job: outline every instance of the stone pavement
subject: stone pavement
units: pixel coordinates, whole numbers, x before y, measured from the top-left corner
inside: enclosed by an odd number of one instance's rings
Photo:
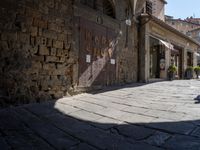
[[[48,102],[40,104],[31,104],[18,107],[9,108],[0,110],[0,150],[49,150],[53,149],[64,150],[161,150],[165,149],[170,150],[200,150],[200,106],[199,101],[194,100],[200,93],[200,81],[196,80],[181,80],[177,81],[167,81],[148,84],[129,85],[124,87],[112,89],[105,91],[98,91],[98,93],[86,94],[81,94],[76,96],[64,98],[53,102]]]

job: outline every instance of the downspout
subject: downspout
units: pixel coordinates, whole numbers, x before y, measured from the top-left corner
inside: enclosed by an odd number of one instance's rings
[[[142,45],[141,40],[142,36],[141,38],[141,32],[139,31],[143,30],[141,28],[147,24],[152,18],[151,15],[147,14],[142,14],[142,12],[138,18],[137,17],[138,22],[137,24],[137,28],[138,34],[137,32],[138,36],[138,44],[137,42],[138,46],[138,53],[137,51],[138,57],[138,67],[137,74],[138,72],[137,77],[137,81],[140,82],[142,81],[140,81],[141,79],[141,73],[142,75],[141,70],[141,62],[142,60],[140,59],[141,55],[140,49],[141,51],[141,43]],[[148,16],[148,20],[142,23],[141,19],[142,15],[148,15],[147,18]]]

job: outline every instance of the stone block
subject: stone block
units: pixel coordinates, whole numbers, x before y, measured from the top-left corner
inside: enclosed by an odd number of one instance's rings
[[[48,38],[47,41],[47,47],[52,47],[53,43],[53,40]]]
[[[67,57],[69,56],[69,51],[65,49],[63,51],[63,55]]]
[[[64,43],[64,49],[70,50],[69,49],[71,48],[71,44],[69,44],[66,40]]]
[[[8,51],[9,50],[8,43],[5,41],[1,41],[0,44],[0,49],[4,51]]]
[[[36,37],[35,40],[35,44],[38,45],[42,45],[41,42],[41,37]]]
[[[46,46],[47,42],[47,39],[43,37],[36,37],[36,45]]]
[[[46,46],[47,42],[47,39],[42,37],[41,40],[41,44],[44,46]]]
[[[61,33],[59,32],[61,32],[61,28],[59,24],[53,23],[49,23],[48,25],[48,29],[54,31]]]
[[[76,63],[75,62],[74,58],[70,58],[66,60],[68,62],[66,63],[72,64]]]
[[[30,37],[30,42],[31,46],[35,46],[36,42],[36,38],[34,37]]]
[[[59,57],[53,56],[47,56],[46,58],[46,62],[55,62],[59,61]]]
[[[63,41],[67,41],[67,35],[65,34],[58,34],[58,40]]]
[[[43,30],[42,28],[38,28],[38,36],[42,36]]]
[[[57,50],[56,48],[50,48],[51,53],[49,54],[52,56],[56,56]]]
[[[12,32],[14,33],[12,33],[5,32],[1,33],[1,40],[14,41],[18,40],[17,39],[17,33]]]
[[[48,70],[52,69],[56,69],[55,64],[53,63],[49,63],[47,64],[43,64],[43,69]]]
[[[45,29],[47,29],[47,21],[43,20],[40,20],[38,24],[38,27]]]
[[[54,8],[54,0],[48,0],[47,2],[46,0],[46,5],[50,8]]]
[[[54,40],[53,41],[53,46],[54,48],[58,48],[63,49],[63,42],[62,41]]]
[[[35,61],[40,61],[40,62],[44,61],[44,56],[40,56],[34,55],[36,56],[32,56],[32,60]]]
[[[39,53],[38,52],[38,46],[34,46],[30,48],[30,51],[32,55],[35,54]]]
[[[33,26],[38,27],[43,29],[47,29],[47,21],[43,20],[39,18],[34,18],[33,22]]]
[[[60,64],[61,63],[64,63],[66,61],[66,57],[65,56],[61,56],[59,59]]]
[[[58,93],[57,91],[54,95],[56,99],[61,98],[64,96],[64,92],[60,91]]]
[[[40,69],[39,71],[39,75],[48,76],[46,75],[51,75],[52,74],[52,70],[48,70]]]
[[[57,39],[57,33],[55,31],[47,30],[43,30],[42,35],[47,38],[54,39],[54,40]]]
[[[42,67],[42,66],[41,62],[37,62],[33,61],[32,64],[31,68],[34,69],[41,69]]]
[[[18,40],[23,43],[25,43],[29,42],[30,36],[29,34],[23,33],[19,32],[21,33],[18,33]]]
[[[56,69],[53,71],[53,75],[65,75],[66,73],[66,68],[61,68],[63,69]]]
[[[38,27],[30,27],[30,30],[31,36],[37,36],[38,34]]]
[[[57,49],[57,53],[56,56],[63,56],[63,52],[64,54],[63,49]]]
[[[68,35],[68,43],[72,43],[73,39],[72,34],[68,34],[67,37]]]
[[[42,55],[49,55],[49,49],[45,46],[39,46],[39,54]]]

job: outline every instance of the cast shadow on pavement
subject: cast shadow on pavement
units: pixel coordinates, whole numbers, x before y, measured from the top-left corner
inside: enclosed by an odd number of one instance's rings
[[[112,117],[108,117],[106,112],[98,116],[98,111],[95,115],[88,111],[78,110],[77,112],[75,107],[71,107],[52,102],[48,103],[27,105],[19,107],[0,110],[0,144],[1,150],[13,149],[34,150],[49,150],[53,149],[62,150],[165,150],[199,150],[200,144],[200,120],[173,121],[165,120],[162,121],[157,118],[154,120],[148,120],[148,115],[146,120],[140,122],[130,117],[137,115],[133,113],[129,114],[130,118],[125,116],[118,119],[117,115]],[[61,105],[59,107],[55,105]],[[70,111],[66,107],[71,109]]]

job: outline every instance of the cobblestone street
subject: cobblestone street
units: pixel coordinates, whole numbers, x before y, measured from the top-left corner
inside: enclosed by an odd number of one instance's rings
[[[135,84],[113,89],[109,89],[106,91],[98,91],[98,93],[86,94],[81,94],[76,96],[64,98],[54,102],[48,102],[41,104],[31,104],[18,107],[8,108],[0,110],[0,150],[12,149],[21,150],[49,150],[54,149],[65,150],[99,150],[103,149],[110,150],[160,150],[164,149],[173,150],[199,150],[200,146],[200,103],[195,99],[200,93],[200,81],[194,80],[178,80],[176,81],[166,81],[147,84]]]

